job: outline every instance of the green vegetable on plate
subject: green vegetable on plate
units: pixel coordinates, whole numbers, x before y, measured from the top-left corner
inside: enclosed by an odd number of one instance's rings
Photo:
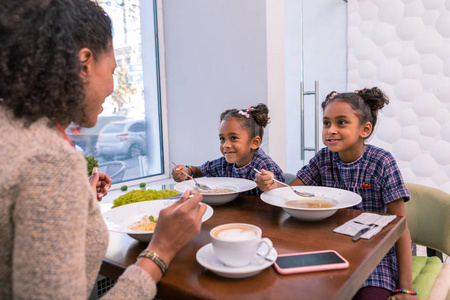
[[[151,200],[156,200],[176,195],[179,193],[176,191],[166,189],[164,190],[140,189],[136,190],[132,190],[114,200],[112,208],[127,204],[132,203]]]

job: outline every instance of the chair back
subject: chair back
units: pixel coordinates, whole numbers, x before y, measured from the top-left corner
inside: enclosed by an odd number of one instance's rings
[[[122,181],[126,168],[127,170],[127,165],[125,162],[119,161],[109,161],[111,162],[107,162],[99,164],[99,168],[105,168],[105,169],[104,173],[109,175],[113,183],[114,182]]]
[[[411,235],[412,241],[416,244],[428,247],[444,253],[450,256],[450,194],[439,189],[423,185],[410,183],[405,183],[411,195],[411,199],[405,203],[406,214],[408,227]]]

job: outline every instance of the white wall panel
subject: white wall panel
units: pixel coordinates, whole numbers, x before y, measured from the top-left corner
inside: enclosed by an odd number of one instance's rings
[[[378,86],[388,94],[391,102],[380,114],[378,126],[370,143],[380,146],[392,152],[397,159],[405,181],[435,186],[450,193],[450,112],[450,1],[440,0],[421,1],[417,0],[389,1],[378,0],[368,1],[348,1],[348,91],[367,87]]]
[[[170,159],[177,163],[197,165],[220,157],[218,131],[220,114],[227,109],[236,108],[244,108],[261,103],[267,104],[268,81],[267,72],[266,9],[266,1],[254,0],[163,0],[167,93],[168,118],[170,149]],[[268,133],[263,139],[263,148],[267,150]]]

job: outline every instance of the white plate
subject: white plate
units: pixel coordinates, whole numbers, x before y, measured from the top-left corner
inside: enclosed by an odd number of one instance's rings
[[[253,276],[259,273],[263,270],[272,265],[275,261],[277,257],[277,251],[273,248],[271,252],[267,257],[270,260],[261,259],[246,266],[242,267],[236,267],[234,268],[226,266],[215,256],[212,244],[210,243],[197,250],[196,258],[198,263],[207,269],[210,270],[218,275],[229,278],[241,278]]]
[[[293,188],[302,191],[309,192],[315,194],[316,197],[307,198],[296,195],[289,187],[278,188],[262,193],[260,197],[263,201],[271,205],[280,207],[292,216],[300,220],[313,221],[324,219],[331,216],[339,209],[355,206],[363,200],[360,195],[346,190],[320,186],[296,186]],[[295,200],[328,199],[337,205],[329,208],[299,208],[287,206],[284,204],[288,201]]]
[[[134,231],[128,228],[129,225],[141,219],[145,215],[151,215],[157,218],[161,209],[166,207],[163,200],[150,200],[123,205],[112,209],[104,213],[103,217],[109,230],[115,232],[126,233],[131,237],[144,242],[149,242],[152,236],[153,232],[142,232]],[[202,218],[202,222],[204,222],[210,218],[213,214],[213,209],[207,204],[207,209]],[[177,200],[167,200],[173,203],[177,202]]]
[[[256,187],[256,182],[247,179],[228,177],[201,177],[199,178],[195,178],[198,182],[206,185],[212,188],[229,188],[234,190],[234,192],[228,193],[202,193],[201,189],[196,189],[194,181],[190,180],[184,181],[176,184],[174,187],[178,192],[182,193],[186,190],[198,190],[203,196],[203,202],[208,204],[215,205],[224,204],[229,202],[235,199],[241,193],[252,189]]]

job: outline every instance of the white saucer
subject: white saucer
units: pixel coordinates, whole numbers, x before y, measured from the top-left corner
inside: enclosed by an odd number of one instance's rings
[[[273,264],[277,257],[277,251],[273,248],[271,252],[266,259],[261,259],[246,266],[242,267],[236,267],[234,268],[226,266],[215,256],[212,244],[210,243],[197,250],[196,258],[199,264],[217,274],[218,275],[229,278],[243,278],[253,276],[259,273],[266,268]]]

